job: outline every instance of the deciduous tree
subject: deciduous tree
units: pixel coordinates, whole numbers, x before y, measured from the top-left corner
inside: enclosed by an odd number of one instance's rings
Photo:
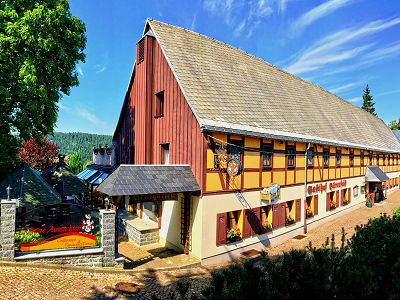
[[[18,157],[20,160],[25,162],[35,169],[39,171],[43,171],[53,165],[55,161],[58,154],[58,146],[44,138],[42,138],[39,142],[32,138],[23,143],[21,151],[18,153]]]
[[[68,95],[71,87],[79,85],[76,64],[85,60],[84,49],[86,44],[85,25],[77,18],[71,15],[68,0],[43,0],[39,1],[25,0],[0,0],[0,154],[0,178],[8,172],[16,162],[18,152],[23,141],[34,137],[39,139],[52,132],[57,119],[58,109],[57,103],[63,94]]]
[[[391,130],[400,130],[400,118],[397,120],[390,121],[388,125]]]
[[[66,162],[67,160],[67,165],[71,168],[74,173],[77,174],[83,170],[84,166],[84,164],[82,160],[81,154],[80,152],[76,152],[67,156]]]

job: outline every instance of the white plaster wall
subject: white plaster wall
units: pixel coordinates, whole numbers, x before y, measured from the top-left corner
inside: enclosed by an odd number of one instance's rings
[[[301,220],[293,225],[275,229],[269,233],[245,238],[241,241],[225,245],[216,246],[216,228],[217,214],[231,211],[244,209],[241,203],[236,197],[234,193],[206,195],[200,199],[203,218],[201,257],[203,259],[210,259],[221,254],[227,253],[227,255],[238,251],[234,251],[240,248],[244,250],[250,246],[268,246],[276,241],[282,242],[286,239],[291,237],[288,233],[293,232],[293,236],[302,232],[304,227],[304,204],[305,196],[304,185],[281,188],[280,199],[272,204],[298,199],[301,199]],[[351,203],[343,207],[339,207],[331,212],[326,212],[326,192],[317,194],[319,195],[318,215],[308,220],[307,223],[312,223],[347,210],[354,206],[358,206],[365,201],[364,194],[361,194],[361,188],[357,197],[353,197],[353,187],[357,185],[360,187],[365,184],[365,176],[354,178],[346,179],[347,183],[346,187],[338,188],[339,190],[343,188],[351,188]],[[243,194],[250,207],[258,207],[263,206],[259,198],[259,191],[243,192]],[[330,182],[337,182],[341,179],[328,181],[327,192],[330,192],[329,185]],[[391,176],[395,177],[397,174],[390,174]],[[285,239],[281,238],[285,235]]]
[[[203,200],[198,197],[193,197],[192,195],[192,217],[191,221],[192,237],[192,250],[190,254],[195,257],[200,259],[202,255],[202,246],[203,224]]]
[[[183,249],[183,247],[180,243],[180,225],[181,221],[180,216],[181,212],[180,211],[180,196],[178,201],[162,201],[162,212],[160,234],[160,242],[168,246],[172,246],[178,249]]]

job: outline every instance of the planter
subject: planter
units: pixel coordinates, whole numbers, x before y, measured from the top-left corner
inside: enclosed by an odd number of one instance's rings
[[[260,229],[260,233],[262,234],[267,233],[272,231],[272,226],[268,227],[261,226]]]
[[[227,243],[232,243],[237,242],[241,240],[241,237],[240,236],[236,236],[234,237],[228,237],[227,239]]]
[[[285,223],[286,227],[287,226],[291,225],[295,223],[295,220],[291,219],[289,220],[287,219]]]

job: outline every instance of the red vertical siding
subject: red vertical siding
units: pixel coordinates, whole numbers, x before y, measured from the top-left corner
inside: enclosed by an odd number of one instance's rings
[[[205,139],[195,118],[185,99],[157,41],[150,37],[146,36],[143,38],[145,53],[144,61],[135,65],[135,73],[129,92],[130,101],[125,102],[124,110],[134,112],[135,125],[133,125],[132,118],[127,115],[123,116],[120,126],[120,139],[119,146],[121,157],[120,163],[133,163],[133,158],[124,157],[128,138],[130,135],[129,146],[135,145],[135,164],[161,164],[161,149],[160,144],[168,143],[170,152],[170,164],[189,164],[200,186],[203,187],[204,151],[204,143]],[[155,94],[164,90],[164,116],[159,118],[154,118],[156,98]]]

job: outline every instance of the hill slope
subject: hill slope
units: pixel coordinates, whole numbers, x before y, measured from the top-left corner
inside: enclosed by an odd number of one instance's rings
[[[93,146],[98,146],[100,143],[103,147],[105,144],[112,145],[112,135],[103,135],[75,132],[69,133],[55,132],[53,136],[48,136],[48,139],[58,145],[60,149],[60,153],[66,155],[79,151],[81,152],[83,162],[85,162],[92,159],[92,154]]]

